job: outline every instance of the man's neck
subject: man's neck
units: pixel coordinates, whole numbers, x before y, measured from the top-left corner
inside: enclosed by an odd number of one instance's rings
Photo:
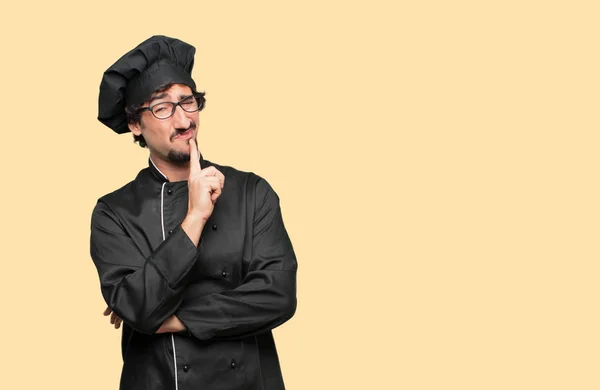
[[[189,163],[178,165],[168,161],[164,160],[157,156],[150,153],[150,158],[152,162],[161,173],[167,177],[170,182],[174,182],[188,180],[189,176]]]

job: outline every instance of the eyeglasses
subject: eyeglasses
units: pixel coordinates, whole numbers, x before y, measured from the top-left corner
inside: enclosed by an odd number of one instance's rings
[[[151,106],[138,109],[137,112],[145,111],[146,110],[151,111],[154,116],[158,119],[167,119],[175,113],[177,106],[181,106],[183,110],[190,113],[202,110],[205,104],[204,92],[199,92],[187,97],[176,103],[172,102],[162,102]]]

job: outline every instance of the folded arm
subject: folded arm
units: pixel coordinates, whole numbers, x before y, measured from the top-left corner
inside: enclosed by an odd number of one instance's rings
[[[201,340],[216,339],[233,339],[242,338],[268,331],[282,324],[293,316],[297,307],[296,294],[296,280],[297,262],[293,248],[283,222],[278,196],[263,178],[256,183],[256,203],[253,221],[252,243],[253,251],[248,270],[240,286],[235,289],[188,298],[182,302],[175,313],[191,334]]]
[[[102,294],[108,306],[126,323],[141,333],[154,334],[165,320],[172,315],[180,303],[188,281],[187,277],[201,251],[202,245],[196,246],[180,225],[155,249],[149,257],[145,258],[132,239],[122,227],[112,210],[102,202],[98,202],[93,211],[91,223],[90,253],[99,275]]]

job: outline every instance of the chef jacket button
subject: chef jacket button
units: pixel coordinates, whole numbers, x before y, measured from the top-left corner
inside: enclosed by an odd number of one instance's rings
[[[228,274],[227,273],[224,269],[222,272],[222,276],[225,277],[227,277]]]
[[[183,369],[186,373],[189,369],[189,366],[188,365],[184,365],[183,368]]]
[[[232,360],[231,363],[231,368],[234,369],[235,369],[236,365],[234,360]]]
[[[172,234],[173,232],[173,230],[169,230],[168,233],[168,234]]]
[[[218,227],[216,226],[218,225],[214,224],[212,225],[212,229],[216,231]]]
[[[167,191],[167,192],[169,195],[173,193],[171,192],[173,192],[171,188],[170,187]]]

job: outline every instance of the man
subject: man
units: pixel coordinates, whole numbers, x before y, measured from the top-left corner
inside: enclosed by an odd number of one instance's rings
[[[131,132],[140,146],[149,148],[148,167],[141,170],[133,181],[98,199],[91,217],[90,253],[98,272],[102,294],[108,306],[104,313],[117,328],[122,324],[122,367],[120,390],[185,389],[284,389],[284,383],[271,330],[290,319],[296,311],[296,257],[282,219],[278,196],[266,180],[251,172],[245,172],[204,159],[196,144],[200,111],[204,106],[204,93],[198,91],[191,77],[195,48],[180,40],[164,36],[153,36],[120,58],[104,73],[100,87],[98,119],[117,133]]]

